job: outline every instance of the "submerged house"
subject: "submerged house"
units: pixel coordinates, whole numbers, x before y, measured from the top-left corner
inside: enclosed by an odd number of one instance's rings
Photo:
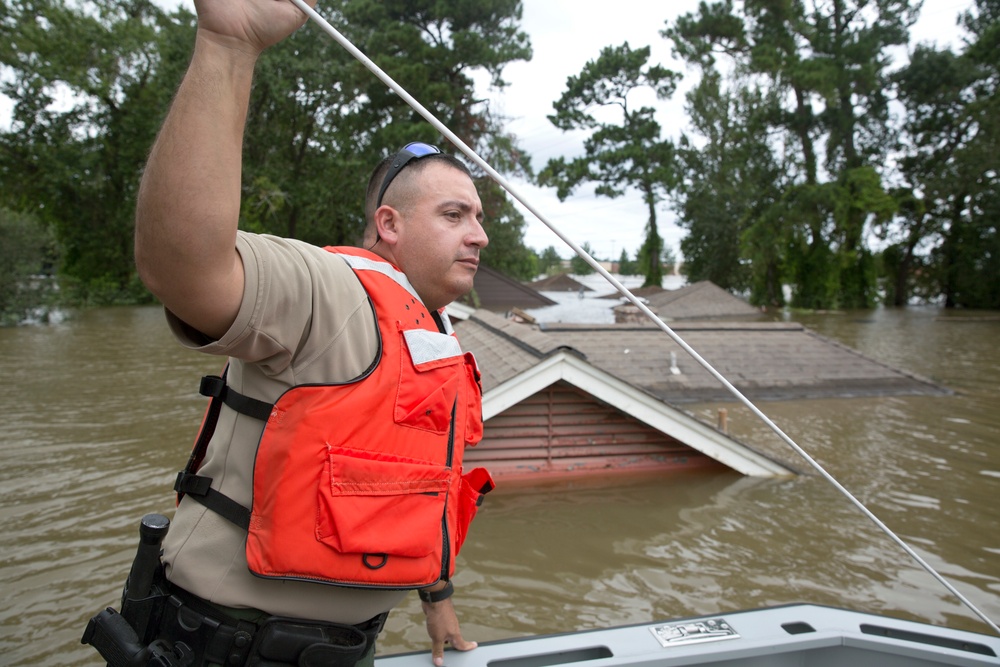
[[[714,378],[657,327],[640,325],[534,325],[518,323],[490,312],[453,305],[448,308],[464,347],[476,355],[482,371],[485,434],[481,445],[466,451],[468,465],[486,465],[498,478],[539,480],[554,477],[607,475],[622,472],[698,470],[725,467],[750,476],[777,476],[797,473],[801,465],[787,452],[766,451],[735,439],[679,407],[681,403],[730,397]],[[679,325],[685,339],[750,399],[901,394],[948,394],[941,386],[883,365],[795,324],[747,322],[699,323]]]
[[[541,279],[530,284],[532,288],[539,291],[562,292],[591,292],[591,288],[577,281],[567,274],[558,273]]]
[[[480,308],[496,312],[505,312],[516,309],[538,308],[556,304],[556,302],[531,287],[505,275],[501,272],[481,264],[476,272],[472,291],[461,298],[460,303],[471,308]]]

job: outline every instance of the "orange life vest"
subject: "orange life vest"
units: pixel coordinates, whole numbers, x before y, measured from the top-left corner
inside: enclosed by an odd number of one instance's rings
[[[458,552],[484,493],[494,487],[488,473],[480,468],[462,475],[463,447],[476,444],[482,438],[481,393],[478,370],[472,353],[462,352],[445,313],[429,313],[402,272],[372,253],[358,248],[332,248],[355,272],[372,301],[380,335],[380,353],[366,374],[347,383],[299,385],[289,388],[271,407],[258,445],[254,468],[252,506],[249,511],[210,488],[210,480],[196,476],[198,444],[186,471],[180,474],[176,488],[247,528],[246,554],[250,571],[262,577],[301,580],[360,587],[418,588],[451,577]],[[257,415],[267,414],[267,405],[232,392],[216,381],[215,398],[251,415],[245,403],[257,403]],[[207,445],[206,428],[213,419],[211,407],[198,442]]]

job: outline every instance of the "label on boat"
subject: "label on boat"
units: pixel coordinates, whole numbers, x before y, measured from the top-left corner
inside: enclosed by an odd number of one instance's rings
[[[722,618],[673,623],[650,627],[650,630],[663,647],[679,646],[707,642],[739,638],[741,636]]]

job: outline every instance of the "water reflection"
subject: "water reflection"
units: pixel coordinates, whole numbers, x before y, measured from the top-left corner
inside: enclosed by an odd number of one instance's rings
[[[752,480],[729,473],[618,480],[613,484],[499,489],[484,507],[460,559],[456,598],[466,636],[480,641],[803,601],[856,608],[979,631],[987,629],[823,480],[813,475],[784,480]],[[99,665],[101,660],[78,640],[88,617],[116,600],[134,549],[138,519],[149,511],[170,512],[173,474],[184,462],[204,406],[195,392],[200,375],[219,371],[220,361],[183,351],[173,343],[156,307],[89,311],[55,326],[0,329],[0,401],[6,412],[0,458],[0,587],[0,654],[7,665]],[[808,316],[803,323],[874,358],[940,382],[959,392],[951,397],[895,397],[763,404],[764,411],[994,620],[1000,618],[1000,422],[998,386],[1000,321],[943,322],[935,310]],[[379,648],[383,653],[427,648],[428,644],[416,595],[392,614]],[[748,442],[775,437],[744,410],[728,403],[730,432]],[[721,403],[690,408],[713,422]]]

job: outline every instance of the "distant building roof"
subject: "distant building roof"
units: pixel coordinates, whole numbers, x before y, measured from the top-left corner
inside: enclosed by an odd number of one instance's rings
[[[473,291],[462,297],[459,301],[465,304],[497,312],[505,312],[513,308],[527,309],[554,305],[556,302],[532,288],[489,267],[481,264],[475,274]]]
[[[637,287],[629,289],[629,290],[633,295],[647,300],[649,297],[666,291],[661,286],[645,286],[643,287]],[[612,292],[601,296],[598,298],[607,299],[619,299],[623,298],[621,293],[617,291]]]
[[[530,286],[539,291],[592,291],[590,288],[575,280],[567,274],[557,274],[532,282]]]
[[[674,290],[661,290],[657,292],[650,292],[645,295],[648,307],[664,320],[690,319],[741,318],[760,316],[760,311],[742,299],[733,295],[709,281],[700,281]]]

